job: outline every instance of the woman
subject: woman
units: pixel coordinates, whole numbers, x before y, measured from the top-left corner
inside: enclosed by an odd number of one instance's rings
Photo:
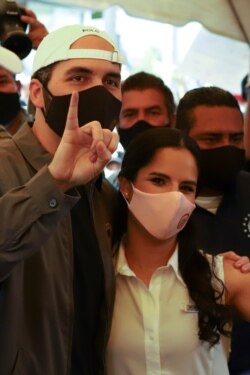
[[[180,375],[228,375],[227,363],[229,327],[231,319],[231,308],[239,311],[246,319],[250,319],[250,290],[247,286],[250,281],[250,275],[241,273],[233,267],[233,262],[218,256],[213,260],[196,248],[192,219],[188,220],[194,208],[199,168],[198,149],[194,142],[176,129],[156,128],[139,135],[129,146],[124,157],[120,174],[120,190],[126,202],[126,228],[115,257],[117,288],[112,326],[107,355],[108,375],[151,375],[155,374]]]

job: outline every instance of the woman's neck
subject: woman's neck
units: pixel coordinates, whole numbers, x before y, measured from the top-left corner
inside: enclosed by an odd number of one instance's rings
[[[135,223],[134,220],[128,223],[127,234],[124,245],[126,258],[129,265],[138,278],[139,278],[148,286],[151,278],[156,269],[167,264],[176,247],[177,239],[177,235],[166,240],[159,240],[150,235],[139,223]]]

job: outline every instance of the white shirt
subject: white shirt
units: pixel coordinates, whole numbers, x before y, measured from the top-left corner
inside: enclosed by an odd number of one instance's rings
[[[152,277],[148,288],[135,275],[128,265],[125,256],[123,247],[121,244],[116,266],[117,278],[117,288],[111,334],[108,346],[107,355],[108,375],[225,375],[229,374],[227,366],[227,351],[221,343],[209,348],[209,344],[200,342],[198,336],[197,312],[189,297],[187,289],[178,269],[178,248],[173,254],[167,265],[156,270]],[[222,258],[217,256],[217,275],[224,281]]]
[[[222,200],[223,196],[221,195],[217,196],[207,196],[209,197],[198,196],[194,202],[203,208],[214,214],[216,214],[218,208]]]

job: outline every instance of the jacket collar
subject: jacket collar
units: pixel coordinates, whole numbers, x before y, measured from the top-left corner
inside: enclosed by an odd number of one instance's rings
[[[28,163],[32,166],[34,170],[38,171],[43,166],[46,164],[49,164],[52,159],[52,155],[51,155],[44,149],[35,136],[32,131],[32,130],[26,122],[12,138],[18,148]]]

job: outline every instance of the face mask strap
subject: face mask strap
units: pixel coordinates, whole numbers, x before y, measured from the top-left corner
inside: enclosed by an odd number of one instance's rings
[[[45,119],[46,119],[46,114],[48,111],[52,100],[54,96],[53,95],[49,90],[44,84],[42,84],[42,88],[45,105],[45,106],[46,107],[41,109]]]

